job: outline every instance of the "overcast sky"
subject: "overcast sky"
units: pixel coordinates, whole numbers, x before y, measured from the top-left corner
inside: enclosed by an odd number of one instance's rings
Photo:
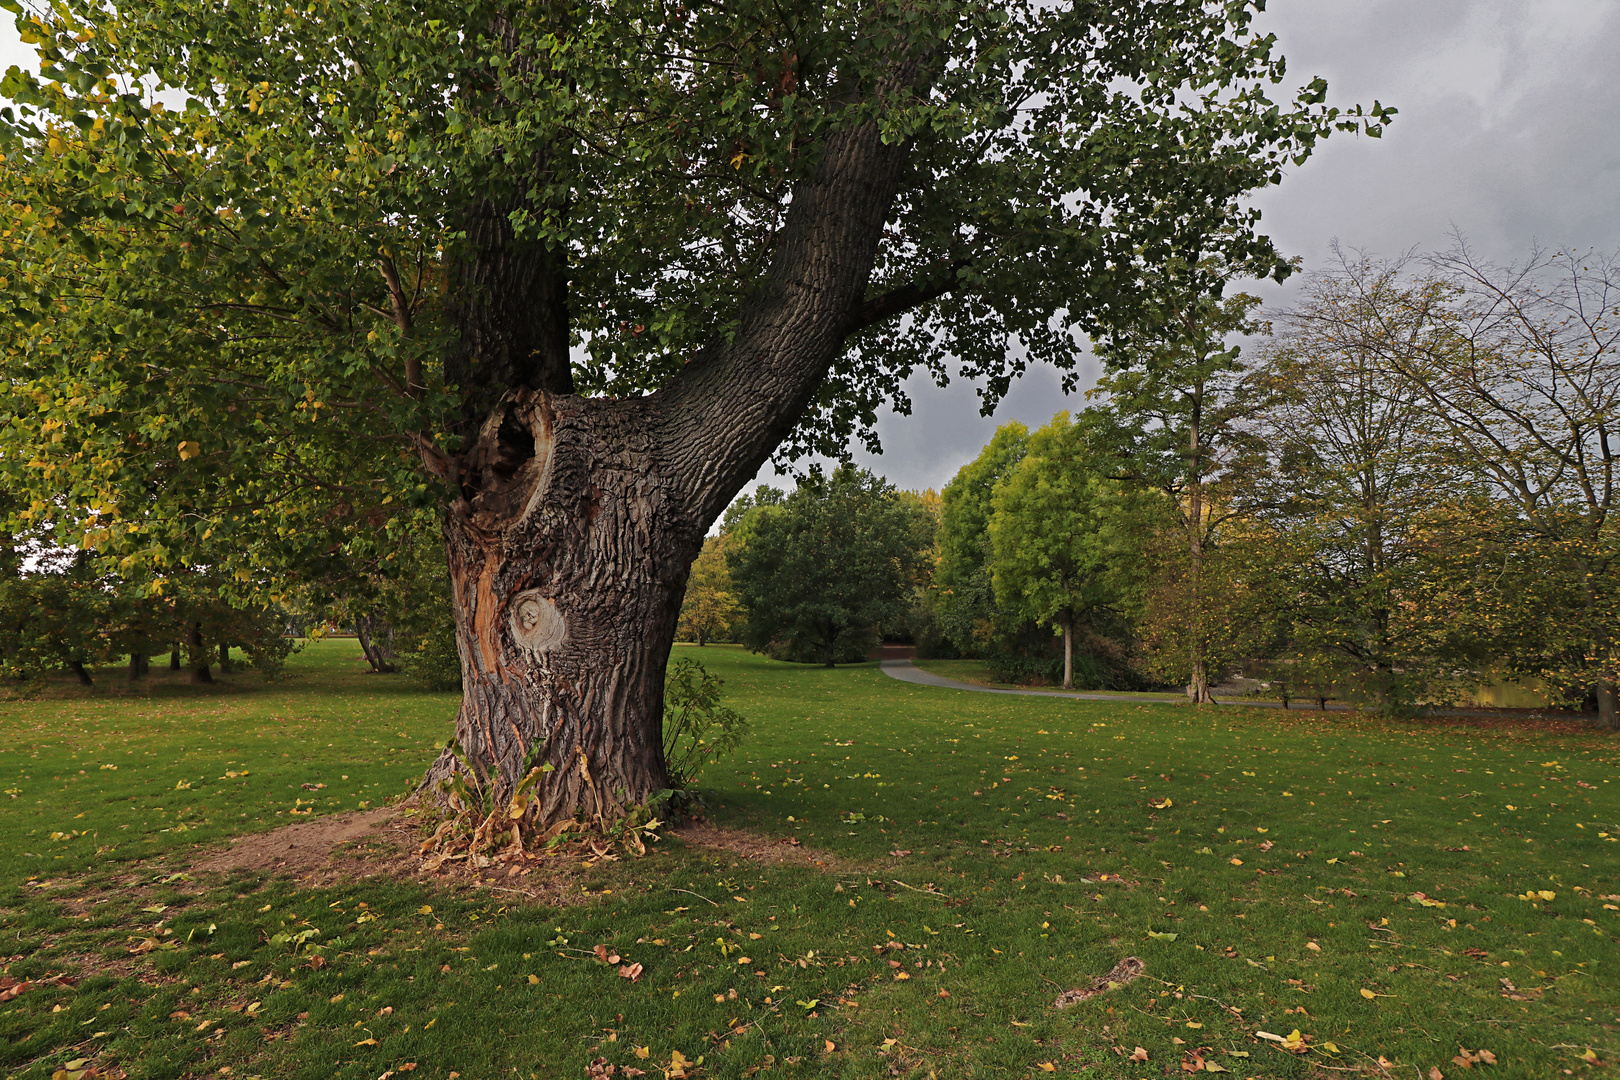
[[[1620,81],[1614,77],[1620,49],[1620,5],[1610,0],[1271,0],[1262,24],[1277,35],[1293,81],[1325,76],[1335,104],[1383,102],[1401,110],[1381,141],[1336,134],[1312,159],[1259,199],[1265,227],[1286,254],[1303,256],[1308,268],[1323,264],[1332,240],[1381,255],[1446,247],[1451,229],[1461,230],[1483,254],[1504,261],[1520,256],[1531,246],[1620,248]],[[980,417],[973,387],[959,383],[943,391],[914,379],[912,416],[887,415],[879,421],[886,452],[878,459],[858,452],[857,459],[903,487],[939,487],[986,442],[997,424],[1013,419],[1039,426],[1060,409],[1080,407],[1084,399],[1062,397],[1055,372],[1037,370],[1021,380],[992,418]],[[29,60],[6,16],[0,31],[0,67]],[[1285,303],[1287,294],[1274,288],[1267,297]]]

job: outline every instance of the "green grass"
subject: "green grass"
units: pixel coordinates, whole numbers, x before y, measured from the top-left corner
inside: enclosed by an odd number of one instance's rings
[[[662,1074],[678,1051],[706,1076],[987,1077],[1057,1075],[1145,1078],[1179,1074],[1193,1052],[1241,1077],[1309,1077],[1389,1059],[1392,1075],[1456,1077],[1459,1046],[1496,1054],[1481,1076],[1541,1078],[1589,1072],[1583,1053],[1620,1057],[1618,907],[1620,811],[1612,740],[1303,713],[982,695],[902,685],[867,665],[834,670],[778,664],[725,647],[701,651],[757,731],[741,755],[706,778],[715,822],[833,853],[835,868],[766,866],[668,840],[654,857],[559,869],[568,907],[519,906],[508,892],[373,879],[320,890],[254,875],[174,880],[200,844],[318,814],[375,803],[409,783],[450,729],[455,700],[365,673],[353,642],[326,642],[295,657],[282,681],[241,674],[217,691],[166,688],[144,696],[76,695],[0,704],[0,936],[7,977],[77,976],[76,986],[35,985],[0,1009],[0,1073],[45,1078],[71,1059],[134,1077],[290,1077],[409,1078],[582,1077],[593,1057]],[[1145,978],[1060,1012],[1050,1002],[1132,954],[1146,961]],[[589,956],[599,943],[646,968],[636,984]],[[1312,1039],[1303,1057],[1254,1036],[1298,1029]],[[286,936],[310,930],[328,965],[316,969]]]

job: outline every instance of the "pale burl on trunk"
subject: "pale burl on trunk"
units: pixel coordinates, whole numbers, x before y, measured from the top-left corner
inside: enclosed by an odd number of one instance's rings
[[[817,170],[797,186],[763,286],[743,305],[735,334],[704,349],[669,386],[633,400],[574,395],[567,352],[565,267],[552,253],[513,241],[497,206],[477,209],[468,231],[478,242],[459,270],[467,306],[458,311],[462,353],[448,364],[469,402],[469,450],[442,466],[462,492],[445,513],[445,530],[464,685],[455,741],[429,769],[423,787],[444,799],[442,781],[459,770],[503,807],[528,771],[544,765],[525,824],[541,829],[576,819],[604,825],[669,784],[661,743],[664,673],[691,564],[709,526],[799,420],[850,331],[927,296],[866,300],[872,263],[907,150],[884,143],[874,122],[830,136]]]

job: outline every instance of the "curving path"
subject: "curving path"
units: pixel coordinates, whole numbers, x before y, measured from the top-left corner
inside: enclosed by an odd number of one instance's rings
[[[911,659],[881,659],[880,666],[883,673],[898,680],[918,685],[996,694],[1094,701],[1113,701],[1147,703],[1176,703],[1187,701],[1186,695],[1149,696],[1103,692],[1076,692],[996,688],[950,679],[916,667]],[[1261,705],[1271,704],[1275,708],[1276,703],[1254,703]]]
[[[901,681],[918,685],[994,694],[1069,699],[1073,700],[1154,703],[1186,703],[1189,699],[1183,694],[1151,695],[1102,692],[1075,692],[996,688],[950,679],[916,667],[909,658],[889,658],[880,660],[880,668],[884,674]],[[1308,702],[1292,702],[1287,706],[1275,701],[1246,701],[1233,703],[1250,708],[1288,709],[1295,711],[1315,711]],[[1341,703],[1330,703],[1325,712],[1352,711],[1350,707]],[[1428,715],[1450,715],[1451,711],[1435,710]],[[1216,699],[1215,705],[1230,704]],[[1459,711],[1455,715],[1470,715]]]

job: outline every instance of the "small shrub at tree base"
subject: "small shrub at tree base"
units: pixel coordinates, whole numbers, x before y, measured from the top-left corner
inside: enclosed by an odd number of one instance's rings
[[[683,657],[674,664],[666,679],[663,731],[664,753],[671,784],[676,788],[690,787],[713,760],[733,753],[749,732],[750,726],[746,717],[719,703],[724,681],[693,658]]]

